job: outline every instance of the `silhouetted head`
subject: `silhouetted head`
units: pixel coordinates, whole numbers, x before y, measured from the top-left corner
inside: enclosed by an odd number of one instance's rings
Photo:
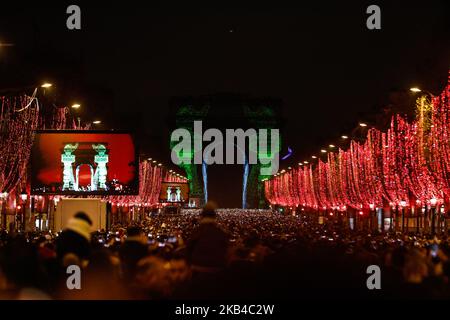
[[[68,221],[66,228],[77,233],[85,238],[89,241],[90,241],[91,235],[91,230],[93,223],[90,217],[84,212],[79,211]]]
[[[140,227],[136,226],[131,226],[127,228],[127,237],[131,237],[140,236],[142,233],[142,229]]]
[[[212,201],[208,201],[203,208],[202,213],[201,212],[202,217],[215,218],[216,216],[216,211],[217,207],[216,203]]]
[[[74,216],[74,218],[83,220],[87,222],[91,227],[93,223],[90,217],[84,212],[80,211],[81,212],[77,212]]]

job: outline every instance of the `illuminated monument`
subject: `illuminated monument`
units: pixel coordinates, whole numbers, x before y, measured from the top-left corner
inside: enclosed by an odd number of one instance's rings
[[[108,150],[104,144],[82,143],[69,143],[64,146],[60,161],[63,163],[63,182],[62,191],[105,191],[108,190],[107,181],[107,172],[108,174],[107,164],[109,160]],[[82,165],[88,165],[90,169],[90,183],[87,187],[87,190],[83,189],[80,185],[79,172]]]
[[[282,135],[281,106],[281,100],[269,98],[261,99],[249,98],[234,94],[218,94],[198,97],[186,97],[176,98],[171,101],[169,121],[171,129],[183,128],[188,130],[194,138],[194,121],[202,121],[205,130],[209,128],[216,128],[220,130],[242,128],[243,130],[250,129],[279,129]],[[242,177],[242,208],[262,208],[267,207],[262,180],[269,177],[260,174],[261,164],[249,164],[247,158],[246,151],[235,150],[244,154],[245,158]],[[190,164],[184,163],[180,164],[189,180],[190,199],[199,199],[200,204],[208,200],[208,166],[205,162],[201,165],[194,164],[195,151],[188,154],[178,154],[178,159],[191,159]],[[272,154],[262,153],[257,150],[258,158],[275,156]],[[196,141],[192,141],[192,151]],[[172,149],[176,143],[171,142]],[[223,170],[227,170],[225,164]],[[281,147],[281,140],[279,146]]]
[[[97,164],[97,168],[95,172],[92,185],[91,190],[95,191],[96,190],[107,190],[106,182],[107,180],[107,164],[110,157],[106,154],[107,150],[103,144],[98,144],[96,145],[92,145],[92,147],[97,153],[94,158],[94,162]]]
[[[68,190],[75,190],[76,185],[73,170],[73,164],[75,161],[75,155],[72,153],[78,148],[78,144],[66,144],[63,149],[63,153],[61,156],[61,160],[63,164],[63,191]]]
[[[174,188],[172,187],[168,187],[167,190],[167,201],[170,202],[179,202],[183,201],[183,200],[181,196],[181,191],[180,187],[176,187]]]

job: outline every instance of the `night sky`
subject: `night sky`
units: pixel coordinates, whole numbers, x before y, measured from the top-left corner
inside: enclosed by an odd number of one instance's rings
[[[280,98],[283,103],[283,116],[285,120],[283,154],[289,145],[295,154],[281,166],[285,167],[305,159],[325,145],[338,142],[340,134],[350,134],[360,120],[368,121],[391,102],[394,93],[405,93],[412,85],[439,94],[446,82],[450,59],[449,1],[437,1],[392,1],[386,3],[378,1],[336,1],[312,5],[301,2],[295,6],[268,5],[248,2],[247,6],[219,5],[195,5],[191,2],[170,6],[156,4],[152,1],[140,2],[76,2],[72,3],[52,2],[34,4],[0,5],[0,43],[11,43],[15,46],[0,47],[0,88],[28,86],[47,80],[55,84],[55,99],[61,104],[82,103],[81,119],[101,118],[105,128],[134,129],[138,134],[143,151],[166,163],[170,163],[167,120],[169,100],[173,97],[190,95],[194,96],[226,92],[242,94],[257,98],[267,97]],[[66,27],[66,6],[79,3],[82,11],[82,31],[69,31]],[[366,29],[366,7],[377,3],[382,9],[382,29],[373,31]],[[239,203],[239,193],[221,198],[222,202]],[[224,176],[216,172],[213,184],[221,184]]]

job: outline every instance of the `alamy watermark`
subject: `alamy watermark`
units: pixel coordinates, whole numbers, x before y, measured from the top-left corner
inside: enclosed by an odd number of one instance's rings
[[[81,10],[80,6],[72,4],[67,7],[66,12],[69,16],[68,16],[66,21],[66,25],[69,30],[81,30]],[[366,14],[369,14],[369,16],[366,20],[366,27],[370,30],[381,30],[381,8],[377,5],[369,5],[366,10]]]
[[[77,5],[71,5],[67,7],[66,12],[69,15],[66,21],[66,25],[69,30],[80,30],[81,28],[81,8]]]
[[[177,144],[172,147],[171,158],[175,165],[186,164],[201,164],[205,163],[209,165],[214,164],[261,164],[260,175],[272,175],[278,172],[279,166],[279,129],[248,129],[245,131],[242,129],[225,129],[225,140],[223,134],[219,129],[211,128],[203,132],[203,128],[202,121],[194,121],[193,137],[188,129],[180,128],[173,131],[171,135],[171,142]],[[210,143],[203,148],[203,142],[208,142]]]
[[[371,5],[367,7],[366,13],[371,15],[367,18],[366,23],[366,25],[369,30],[380,30],[381,28],[381,10],[379,6],[377,5]]]
[[[366,281],[366,285],[369,290],[380,290],[381,288],[381,268],[377,265],[371,265],[367,267],[366,272],[369,276]]]
[[[69,290],[81,290],[81,268],[77,265],[71,265],[67,267],[66,272],[69,276],[68,276],[66,281],[66,285]]]

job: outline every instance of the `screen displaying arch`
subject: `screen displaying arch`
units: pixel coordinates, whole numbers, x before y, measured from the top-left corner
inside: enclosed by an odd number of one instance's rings
[[[88,131],[39,131],[36,135],[32,150],[31,169],[31,193],[36,194],[120,194],[125,195],[138,193],[138,170],[136,150],[131,133],[92,132]]]

